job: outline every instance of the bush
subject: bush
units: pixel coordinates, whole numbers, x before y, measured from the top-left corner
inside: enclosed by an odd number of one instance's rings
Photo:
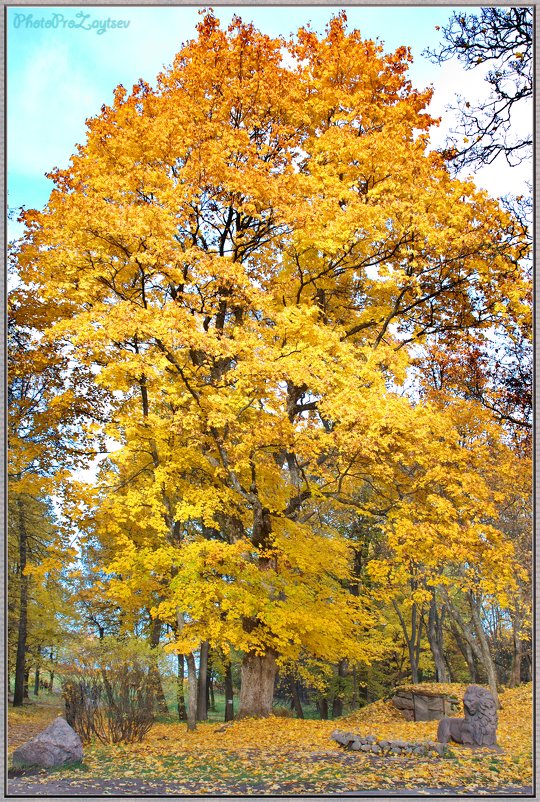
[[[104,743],[134,742],[142,740],[154,722],[154,697],[155,683],[152,673],[155,662],[143,644],[135,641],[120,641],[109,638],[95,644],[87,644],[73,663],[63,666],[63,693],[66,711],[66,719],[85,743],[95,737]]]

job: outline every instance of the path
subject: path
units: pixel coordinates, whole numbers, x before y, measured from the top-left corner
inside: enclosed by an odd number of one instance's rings
[[[37,781],[32,778],[13,778],[8,781],[8,790],[9,796],[49,797],[106,796],[124,797],[143,796],[147,798],[169,796],[182,796],[200,793],[198,786],[185,783],[176,788],[174,783],[158,782],[150,782],[134,778],[117,780],[105,779],[65,779]],[[467,797],[484,796],[492,798],[514,796],[532,797],[532,786],[500,788],[495,792],[489,789],[480,789],[473,794],[464,792],[461,788],[383,789],[379,791],[335,792],[336,796],[364,797],[439,796],[459,796]],[[258,796],[265,796],[265,787],[239,785],[231,789],[231,794]],[[305,794],[317,796],[316,790],[306,790]],[[282,793],[286,795],[291,792],[284,786]]]

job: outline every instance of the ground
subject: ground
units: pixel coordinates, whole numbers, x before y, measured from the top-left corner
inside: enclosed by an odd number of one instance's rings
[[[189,794],[211,795],[346,794],[416,792],[420,794],[531,794],[532,774],[532,688],[531,684],[501,693],[498,739],[504,753],[499,754],[485,750],[474,752],[458,746],[452,747],[448,757],[382,758],[341,750],[329,737],[335,728],[386,739],[423,740],[436,738],[437,722],[407,722],[390,703],[379,701],[337,721],[318,721],[273,717],[262,720],[248,719],[225,726],[218,723],[200,724],[196,732],[188,734],[185,724],[156,723],[141,744],[87,744],[82,765],[10,779],[9,793],[21,795],[142,795]],[[57,708],[32,706],[27,709],[9,711],[9,752],[38,732],[59,712]],[[461,699],[465,686],[451,686]]]

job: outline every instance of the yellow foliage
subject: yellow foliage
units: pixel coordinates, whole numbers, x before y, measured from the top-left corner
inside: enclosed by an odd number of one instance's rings
[[[70,358],[93,373],[91,385],[107,398],[107,416],[100,433],[119,445],[102,465],[97,489],[81,494],[90,511],[81,527],[103,544],[110,595],[127,611],[146,606],[173,626],[182,614],[186,624],[172,649],[191,650],[202,640],[247,651],[274,650],[291,660],[305,647],[316,657],[341,657],[367,662],[382,655],[387,644],[377,628],[376,594],[391,596],[407,570],[443,583],[452,575],[458,587],[474,587],[505,600],[514,589],[513,549],[491,520],[504,489],[491,487],[482,468],[484,458],[511,465],[500,438],[458,408],[414,403],[405,388],[415,343],[436,332],[444,341],[458,320],[460,329],[525,317],[527,288],[517,265],[526,240],[522,226],[470,181],[452,179],[441,156],[428,148],[430,90],[415,92],[405,74],[411,56],[404,46],[391,54],[347,28],[345,14],[335,16],[323,37],[303,28],[291,43],[264,35],[235,17],[226,31],[210,12],[199,23],[197,38],[184,46],[153,88],[141,80],[130,93],[118,86],[113,103],[87,123],[87,137],[67,168],[51,173],[55,187],[43,212],[25,212],[26,232],[17,255],[21,281],[37,288],[44,303],[43,342],[53,347],[68,342]],[[365,515],[387,539],[383,556],[367,569],[380,586],[355,596],[345,516]],[[55,406],[76,412],[83,391],[60,396]],[[427,592],[418,588],[413,601],[425,601]]]

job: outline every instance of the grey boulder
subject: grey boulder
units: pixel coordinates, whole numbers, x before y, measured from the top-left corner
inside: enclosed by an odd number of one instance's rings
[[[83,749],[80,737],[62,717],[58,718],[42,732],[15,750],[12,757],[13,767],[38,766],[44,768],[51,768],[69,762],[77,762],[83,758]]]

